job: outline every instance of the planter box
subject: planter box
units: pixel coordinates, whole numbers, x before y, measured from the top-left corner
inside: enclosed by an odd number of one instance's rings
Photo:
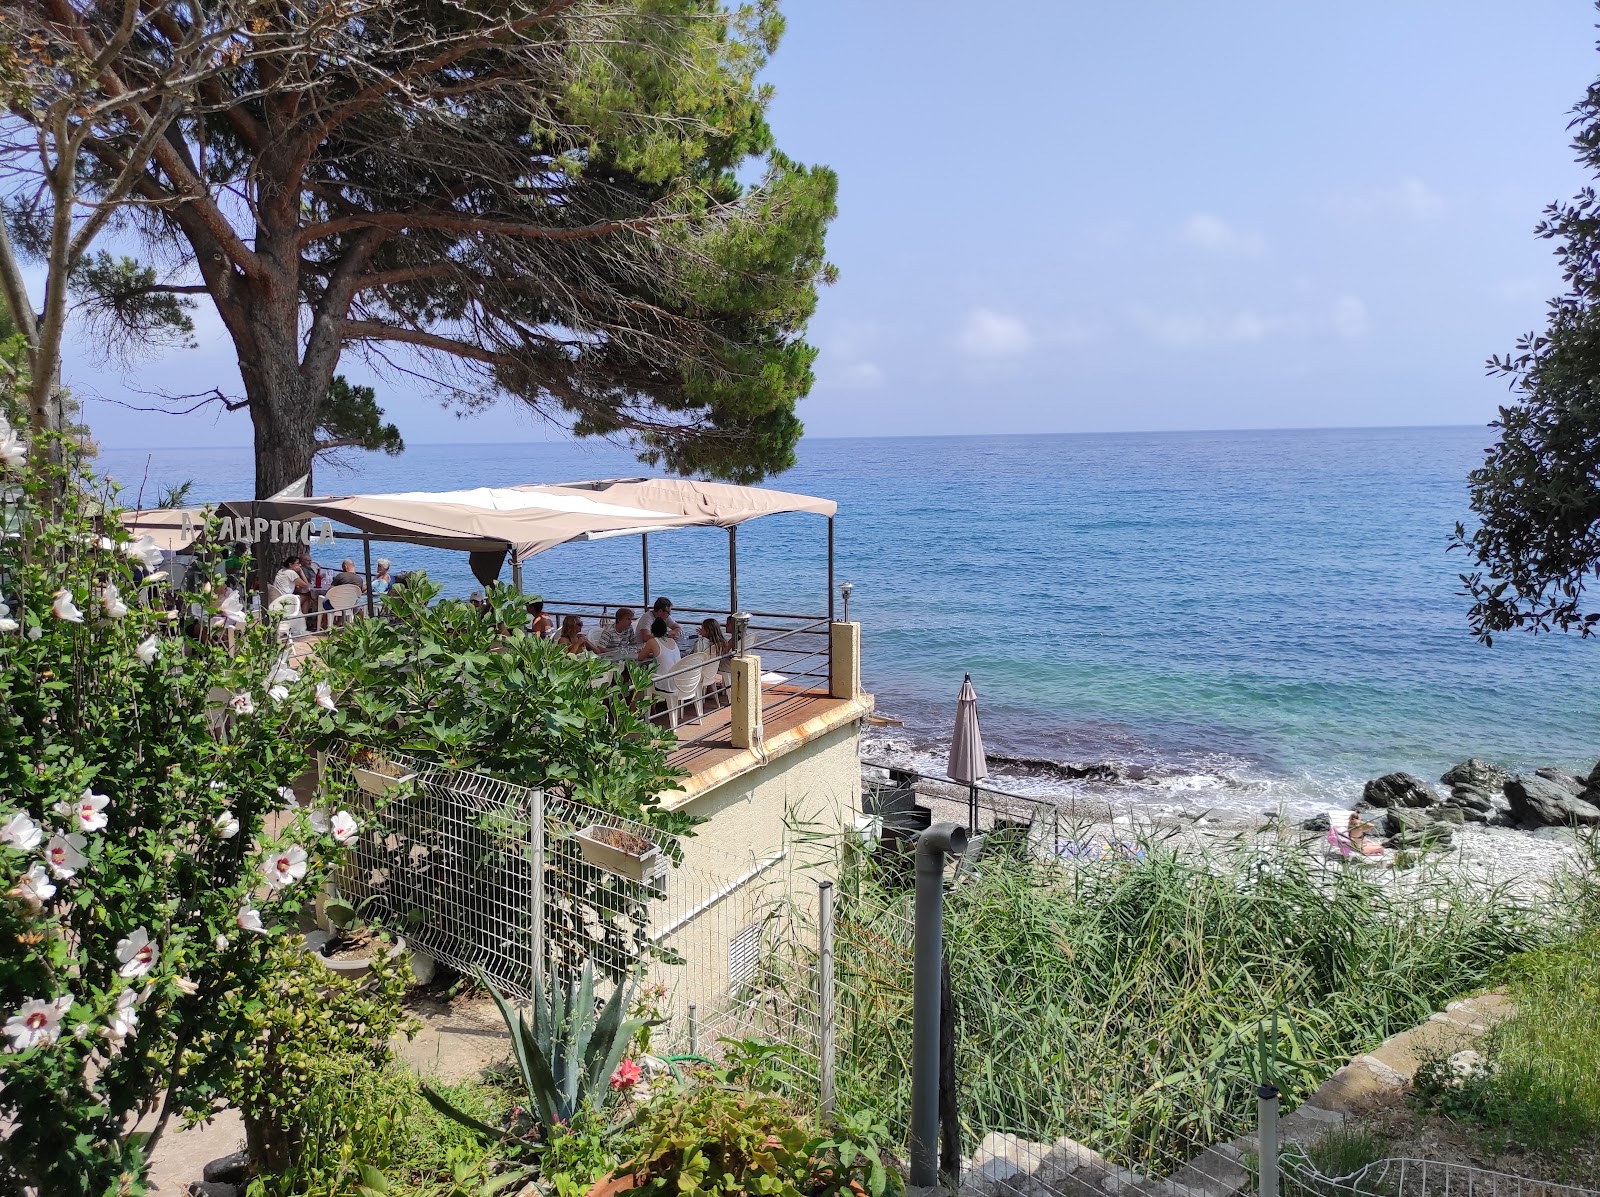
[[[372,955],[348,958],[330,958],[325,953],[332,939],[320,933],[311,933],[306,936],[306,948],[331,972],[348,980],[356,980],[366,976],[371,972]],[[392,959],[407,950],[406,939],[397,936],[385,955]],[[429,970],[429,979],[433,973]]]
[[[658,846],[631,833],[597,824],[593,824],[576,833],[584,859],[593,865],[642,884],[652,882],[665,871],[667,863]]]
[[[397,774],[392,774],[375,769],[356,765],[354,772],[358,786],[364,791],[374,796],[381,797],[393,789],[414,780],[417,775],[414,771],[407,771]]]

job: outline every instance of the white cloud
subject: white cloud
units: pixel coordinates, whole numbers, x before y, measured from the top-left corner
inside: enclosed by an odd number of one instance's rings
[[[831,377],[841,386],[849,389],[860,390],[873,389],[882,385],[884,381],[884,372],[877,364],[869,361],[860,361],[842,367],[832,373]]]
[[[1345,294],[1334,301],[1330,316],[1330,325],[1335,335],[1346,340],[1358,339],[1366,335],[1369,329],[1368,314],[1365,304],[1357,297]]]
[[[1180,235],[1185,243],[1204,252],[1227,256],[1260,257],[1265,251],[1266,245],[1264,237],[1254,230],[1236,228],[1217,216],[1207,213],[1196,213],[1186,221]]]
[[[821,349],[816,370],[820,382],[848,390],[871,390],[883,385],[886,374],[872,357],[881,340],[881,331],[875,324],[865,323],[832,329],[818,338]]]
[[[958,345],[965,352],[975,356],[992,357],[1015,356],[1026,352],[1032,346],[1033,338],[1026,324],[1020,318],[978,306],[970,311],[958,336]]]
[[[1441,218],[1447,210],[1446,200],[1419,178],[1407,175],[1394,184],[1340,192],[1329,198],[1328,205],[1335,215],[1352,220],[1366,220],[1396,216],[1419,222],[1430,222]]]

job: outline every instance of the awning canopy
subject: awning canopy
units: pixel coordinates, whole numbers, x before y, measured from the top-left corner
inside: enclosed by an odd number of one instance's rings
[[[121,520],[129,535],[135,539],[148,535],[159,548],[171,552],[184,552],[205,527],[206,516],[203,508],[165,508],[125,511],[121,513]]]
[[[563,543],[694,526],[730,527],[764,515],[798,511],[833,517],[838,507],[833,501],[768,489],[672,478],[631,478],[560,484],[486,487],[440,492],[410,492],[226,502],[218,510],[236,520],[293,522],[332,520],[381,540],[469,551],[508,550],[518,562]],[[166,512],[125,513],[124,520],[135,535],[150,532],[162,544],[160,525],[149,520]]]

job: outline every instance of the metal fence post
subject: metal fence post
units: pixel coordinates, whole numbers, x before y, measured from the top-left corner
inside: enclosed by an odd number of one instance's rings
[[[688,1053],[692,1056],[698,1054],[699,1047],[698,1042],[698,1007],[696,1002],[689,1002],[687,1010]]]
[[[1258,1113],[1259,1197],[1279,1197],[1279,1132],[1278,1128],[1279,1094],[1277,1088],[1269,1083],[1263,1083],[1258,1088]]]
[[[543,789],[534,789],[530,796],[530,852],[533,866],[531,904],[532,928],[530,937],[531,971],[529,986],[530,996],[536,996],[545,971],[545,949],[546,927],[545,890],[547,874],[545,820],[545,795]]]
[[[915,856],[915,926],[914,930],[912,1084],[909,1184],[919,1188],[930,1188],[937,1184],[939,1148],[939,1089],[941,1030],[941,982],[943,947],[943,890],[946,855],[960,855],[968,844],[965,830],[956,824],[942,823],[931,826],[919,836]]]
[[[820,1028],[819,1091],[819,1110],[824,1121],[832,1117],[835,1104],[835,1073],[836,1053],[835,1034],[834,943],[835,892],[833,880],[820,880],[819,885],[818,945],[818,977]]]

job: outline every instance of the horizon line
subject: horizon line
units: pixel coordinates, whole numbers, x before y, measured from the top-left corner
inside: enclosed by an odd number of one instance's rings
[[[868,441],[1077,437],[1158,436],[1234,433],[1368,432],[1443,429],[1478,429],[1489,431],[1494,425],[1487,423],[1440,423],[1436,424],[1340,425],[1059,431],[1049,432],[971,432],[859,435],[848,436],[830,435],[803,436],[801,441]],[[420,442],[406,448],[511,446],[516,445],[556,445],[597,448],[607,443],[599,439],[565,438],[557,440],[508,441],[504,440]],[[119,452],[254,449],[250,443],[230,444],[209,445],[101,446],[102,451]],[[619,452],[631,452],[626,447],[613,445]],[[374,453],[378,450],[357,450]]]

